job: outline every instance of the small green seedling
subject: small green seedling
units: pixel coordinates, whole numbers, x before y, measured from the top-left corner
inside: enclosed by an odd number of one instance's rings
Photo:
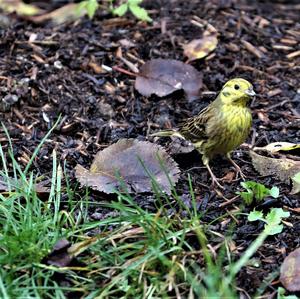
[[[254,210],[248,216],[248,221],[255,221],[260,220],[266,223],[264,229],[258,236],[250,245],[238,261],[235,262],[231,267],[230,271],[230,275],[225,279],[225,284],[229,286],[233,279],[238,273],[241,269],[243,267],[248,263],[250,259],[257,251],[259,247],[263,244],[265,240],[268,236],[277,234],[282,232],[283,226],[281,223],[282,219],[290,216],[290,212],[286,212],[281,208],[274,208],[264,217],[262,212]]]
[[[273,208],[265,217],[261,211],[257,211],[255,210],[251,212],[250,213],[248,217],[249,222],[250,221],[255,221],[260,220],[266,223],[264,228],[264,232],[268,235],[274,235],[282,232],[283,228],[283,225],[281,224],[282,218],[286,218],[290,216],[290,212],[286,212],[281,208]]]
[[[144,1],[142,0],[126,0],[125,3],[124,3],[119,6],[115,8],[112,7],[112,13],[119,16],[123,16],[129,11],[139,20],[151,22],[152,20],[149,16],[147,11],[139,5]]]
[[[248,191],[238,192],[237,192],[243,199],[245,201],[246,205],[248,205],[252,204],[253,200],[256,200],[258,202],[262,201],[265,197],[270,196],[276,199],[279,195],[279,188],[274,186],[270,189],[266,187],[262,184],[252,181],[248,181],[246,182],[242,182],[240,185]]]
[[[113,14],[119,16],[123,16],[129,11],[139,20],[151,22],[152,20],[149,16],[147,11],[139,5],[144,1],[142,0],[125,0],[125,2],[114,8],[112,4],[113,0],[110,0],[110,8]],[[99,6],[98,0],[84,0],[79,3],[77,7],[77,11],[78,15],[82,15],[84,11],[85,11],[91,20],[94,16]]]
[[[300,193],[300,172],[298,172],[298,173],[294,175],[291,179],[293,184],[293,188],[292,189],[291,194],[295,194]]]
[[[280,287],[277,290],[277,299],[300,299],[297,296],[293,295],[284,295],[286,291],[285,290],[284,288]]]
[[[90,19],[92,19],[94,16],[99,6],[98,1],[96,0],[85,0],[80,2],[77,7],[78,14],[80,15],[82,11],[86,11],[86,12]]]

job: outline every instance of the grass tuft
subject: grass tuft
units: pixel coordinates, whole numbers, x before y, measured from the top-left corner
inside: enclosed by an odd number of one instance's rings
[[[64,298],[69,297],[102,298],[238,298],[234,284],[237,273],[246,263],[261,243],[259,238],[240,260],[234,263],[230,248],[232,229],[227,237],[211,230],[209,225],[202,221],[203,213],[198,210],[190,176],[187,183],[189,187],[191,203],[187,206],[173,187],[171,196],[163,193],[159,185],[151,176],[157,210],[154,212],[138,205],[131,194],[116,192],[113,200],[96,202],[91,200],[88,188],[85,192],[79,192],[63,170],[60,164],[55,150],[53,151],[51,184],[47,200],[42,199],[36,188],[39,178],[35,172],[30,170],[34,159],[30,160],[24,171],[13,155],[12,143],[6,130],[10,146],[6,154],[0,144],[0,155],[1,161],[0,182],[6,189],[0,195],[0,298]],[[72,263],[64,267],[59,267],[47,264],[47,258],[57,241],[66,237],[72,245],[66,252],[75,259]],[[113,211],[99,221],[91,220],[89,211],[95,207]],[[47,135],[37,148],[41,148],[46,139]],[[219,240],[211,242],[216,236]],[[219,222],[223,216],[213,222]],[[38,150],[32,155],[36,157]],[[224,210],[224,217],[228,216]]]

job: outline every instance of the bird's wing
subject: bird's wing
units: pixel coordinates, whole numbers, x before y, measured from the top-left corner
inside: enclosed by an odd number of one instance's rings
[[[179,131],[186,139],[190,139],[193,143],[194,142],[207,139],[206,130],[206,125],[208,121],[212,116],[213,114],[211,110],[214,109],[210,106],[207,106],[207,107],[200,111],[198,115],[188,119],[183,123],[179,126]]]

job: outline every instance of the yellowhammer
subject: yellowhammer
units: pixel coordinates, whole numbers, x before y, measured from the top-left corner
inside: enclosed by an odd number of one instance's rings
[[[217,98],[197,115],[188,119],[176,130],[171,130],[161,131],[153,134],[150,136],[176,136],[191,141],[197,150],[203,155],[202,158],[203,163],[207,168],[211,176],[213,185],[216,184],[222,188],[212,171],[209,165],[209,161],[217,154],[225,154],[229,160],[240,174],[243,177],[240,167],[231,159],[230,152],[244,142],[248,135],[252,124],[252,118],[250,110],[247,106],[250,97],[255,95],[252,84],[246,80],[241,78],[235,78],[227,82],[223,87]]]

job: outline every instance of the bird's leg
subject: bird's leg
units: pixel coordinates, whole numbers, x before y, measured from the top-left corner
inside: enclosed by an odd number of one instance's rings
[[[243,173],[241,169],[234,161],[231,157],[231,154],[229,153],[227,153],[226,156],[229,161],[234,167],[236,171],[237,174],[240,174],[241,177],[244,181],[246,178],[246,177]]]
[[[209,165],[209,158],[204,155],[203,154],[202,159],[203,163],[207,169],[211,177],[212,181],[212,186],[217,185],[220,189],[224,189],[224,187],[219,183],[219,179],[215,176],[211,169]]]
[[[217,185],[220,189],[224,189],[224,188],[219,182],[217,177],[215,176],[210,167],[208,163],[207,165],[205,165],[210,174],[212,181],[212,186]]]

